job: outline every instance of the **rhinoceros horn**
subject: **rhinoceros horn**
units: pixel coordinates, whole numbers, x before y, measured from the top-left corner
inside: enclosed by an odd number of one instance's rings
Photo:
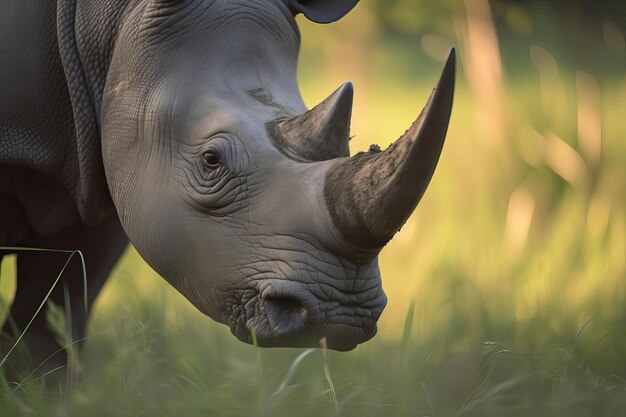
[[[270,136],[280,150],[292,159],[311,162],[320,161],[349,156],[350,125],[353,99],[353,87],[351,83],[345,83],[321,103],[303,114],[273,122],[268,127]]]
[[[452,107],[455,81],[455,50],[451,49],[439,81],[421,114],[406,133],[381,153],[377,147],[371,147],[368,153],[363,152],[345,160],[331,169],[327,175],[324,192],[327,207],[335,225],[348,240],[363,248],[380,249],[387,243],[406,221],[422,197],[431,179],[438,161],[446,135]]]

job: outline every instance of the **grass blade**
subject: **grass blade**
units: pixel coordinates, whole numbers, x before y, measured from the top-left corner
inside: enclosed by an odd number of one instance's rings
[[[412,300],[409,306],[406,316],[405,320],[402,340],[401,351],[401,362],[404,366],[405,363],[407,352],[412,331],[414,315],[415,307],[415,300]]]
[[[12,346],[0,361],[0,369],[4,365],[13,351],[23,338],[26,333],[50,297],[68,266],[75,254],[80,253],[81,252],[76,250],[74,251],[50,250],[54,252],[59,252],[70,253],[70,254],[62,268],[58,274],[51,287],[32,317],[20,334]],[[24,250],[33,251],[45,251],[44,249],[24,248]],[[3,250],[8,250],[7,247],[0,247]]]
[[[320,341],[321,352],[323,360],[323,368],[324,376],[328,385],[329,389],[329,395],[335,407],[337,414],[341,413],[340,412],[340,407],[338,399],[332,378],[330,372],[329,358],[327,346],[327,340],[324,336]]]

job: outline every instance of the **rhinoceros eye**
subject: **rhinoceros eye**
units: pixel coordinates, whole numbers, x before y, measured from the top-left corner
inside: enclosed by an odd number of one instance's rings
[[[203,161],[206,168],[211,169],[217,169],[220,165],[220,158],[216,151],[214,150],[209,150],[203,153]]]

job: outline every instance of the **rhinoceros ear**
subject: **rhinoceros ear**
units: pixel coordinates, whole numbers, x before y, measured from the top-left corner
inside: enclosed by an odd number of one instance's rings
[[[294,14],[302,13],[310,20],[317,23],[330,23],[338,20],[350,11],[354,7],[355,7],[359,0],[288,0],[290,8]]]

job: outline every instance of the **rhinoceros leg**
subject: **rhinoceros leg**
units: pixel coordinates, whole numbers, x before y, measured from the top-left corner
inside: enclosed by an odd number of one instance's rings
[[[95,227],[77,226],[69,229],[51,239],[42,239],[35,244],[45,248],[80,250],[84,255],[87,273],[87,303],[91,306],[106,279],[127,245],[128,240],[120,225],[117,215],[113,215]],[[40,252],[19,252],[17,258],[17,288],[15,298],[11,308],[10,317],[4,327],[3,332],[14,337],[26,327],[53,284],[68,258],[68,253]],[[58,306],[64,308],[69,305],[72,325],[72,337],[75,341],[84,337],[89,312],[85,311],[83,273],[79,256],[74,256],[63,273],[61,279],[49,298]],[[47,321],[44,308],[36,317],[26,333],[24,338],[32,362],[29,367],[37,366],[60,348]],[[65,352],[59,352],[41,368],[48,370],[65,363]]]

